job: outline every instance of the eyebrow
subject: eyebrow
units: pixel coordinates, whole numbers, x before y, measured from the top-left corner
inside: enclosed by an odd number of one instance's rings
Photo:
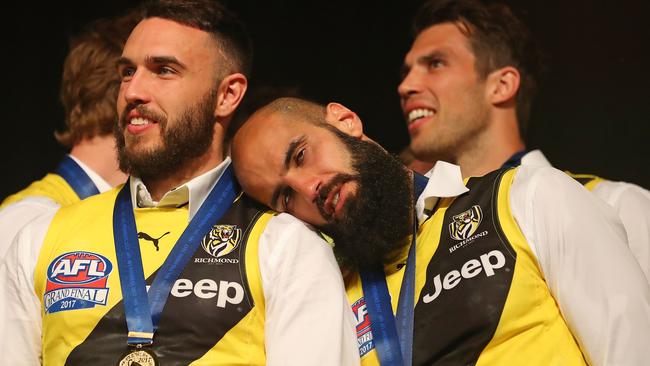
[[[145,56],[145,63],[150,64],[158,65],[163,64],[171,64],[176,65],[182,69],[186,69],[186,66],[182,63],[174,56]],[[117,62],[117,66],[126,65],[132,65],[135,63],[127,57],[120,57]]]
[[[295,151],[306,139],[306,135],[302,135],[293,139],[289,144],[286,150],[285,155],[283,166],[284,171],[287,171],[289,169],[292,157],[294,155]],[[282,185],[275,188],[275,189],[272,195],[271,202],[272,206],[277,208],[277,201],[283,189]]]
[[[414,65],[419,65],[426,64],[433,60],[437,58],[446,58],[446,53],[439,50],[435,50],[427,54],[419,57],[415,61]],[[401,76],[404,77],[410,70],[412,66],[410,66],[404,63],[401,68]]]
[[[125,57],[120,57],[116,63],[117,66],[126,65],[132,65],[133,63],[131,60]]]
[[[177,59],[176,57],[172,56],[146,56],[144,61],[148,64],[171,64],[176,65],[183,69],[186,69],[186,66]]]

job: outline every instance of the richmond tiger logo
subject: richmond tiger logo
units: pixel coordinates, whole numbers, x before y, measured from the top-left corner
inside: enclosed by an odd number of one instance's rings
[[[201,243],[204,250],[211,255],[218,258],[227,255],[236,249],[241,239],[241,229],[235,225],[214,225],[210,231],[203,239]]]
[[[470,209],[452,217],[453,221],[449,224],[450,236],[456,240],[463,240],[468,238],[476,232],[482,220],[483,216],[480,206],[474,204]]]

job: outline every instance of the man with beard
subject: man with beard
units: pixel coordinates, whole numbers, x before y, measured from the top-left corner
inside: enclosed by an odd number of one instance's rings
[[[410,148],[417,159],[432,163],[439,159],[460,165],[464,177],[484,175],[505,165],[512,166],[521,165],[552,166],[540,150],[527,151],[523,139],[530,117],[531,107],[540,79],[541,59],[527,28],[506,5],[494,2],[488,4],[473,0],[431,0],[423,3],[413,21],[415,39],[404,59],[403,79],[398,89],[411,140]],[[578,174],[573,177],[614,209],[626,229],[628,244],[650,283],[650,192],[634,184],[610,181],[590,175]]]
[[[642,364],[648,359],[647,340],[650,333],[650,290],[638,265],[625,246],[625,233],[618,219],[594,197],[566,175],[550,167],[522,167],[502,170],[463,182],[459,167],[441,161],[432,169],[429,180],[413,174],[363,134],[361,122],[354,112],[335,102],[323,106],[301,99],[278,99],[256,112],[236,133],[232,148],[235,171],[246,193],[277,211],[288,212],[316,226],[335,241],[335,250],[344,266],[349,301],[357,317],[358,343],[363,365],[459,365],[478,364],[501,365],[582,365]]]
[[[121,167],[131,175],[127,184],[38,220],[19,233],[0,269],[0,333],[5,335],[0,352],[3,364],[110,365],[208,364],[213,365],[354,365],[360,362],[354,335],[354,320],[346,300],[343,284],[332,250],[323,239],[292,216],[270,213],[241,194],[228,159],[222,156],[223,139],[231,117],[245,93],[251,55],[250,42],[240,22],[216,1],[160,1],[143,4],[142,18],[129,37],[117,67],[122,80],[117,103],[119,121],[115,130]]]

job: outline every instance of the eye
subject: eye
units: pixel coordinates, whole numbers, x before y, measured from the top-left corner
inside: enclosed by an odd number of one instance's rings
[[[283,192],[281,200],[282,201],[282,205],[281,209],[285,212],[289,212],[290,210],[291,197],[293,192],[292,189],[288,188],[283,191]]]
[[[168,66],[160,66],[157,71],[158,74],[161,75],[167,75],[176,74],[176,71],[172,68]]]
[[[124,67],[120,67],[118,71],[122,79],[126,79],[129,78],[135,74],[135,67],[129,66],[122,66]]]
[[[427,65],[429,69],[437,69],[443,66],[444,66],[444,61],[440,58],[433,58],[429,60],[428,65]]]
[[[298,151],[295,157],[295,161],[297,166],[303,165],[302,164],[304,160],[306,151],[306,150],[307,149],[303,148]]]

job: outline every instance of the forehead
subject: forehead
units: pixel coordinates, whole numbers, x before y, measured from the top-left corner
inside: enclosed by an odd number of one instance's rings
[[[158,18],[153,18],[143,19],[134,29],[128,39],[125,45],[123,55],[128,58],[135,59],[139,57],[154,56],[162,55],[188,58],[195,57],[202,59],[214,60],[218,52],[215,41],[207,32],[178,23],[167,19]]]
[[[448,54],[474,57],[470,45],[468,37],[460,30],[461,25],[449,22],[434,25],[427,28],[418,34],[412,45],[410,50],[405,57],[405,63],[408,65],[414,64],[418,58],[437,52]]]
[[[266,204],[270,203],[272,192],[281,181],[286,172],[285,165],[286,154],[291,144],[303,140],[308,143],[318,140],[320,142],[325,138],[329,131],[323,128],[296,118],[284,116],[279,113],[262,113],[253,115],[244,125],[236,135],[233,153],[233,157],[236,161],[238,177],[245,191],[250,195]]]

